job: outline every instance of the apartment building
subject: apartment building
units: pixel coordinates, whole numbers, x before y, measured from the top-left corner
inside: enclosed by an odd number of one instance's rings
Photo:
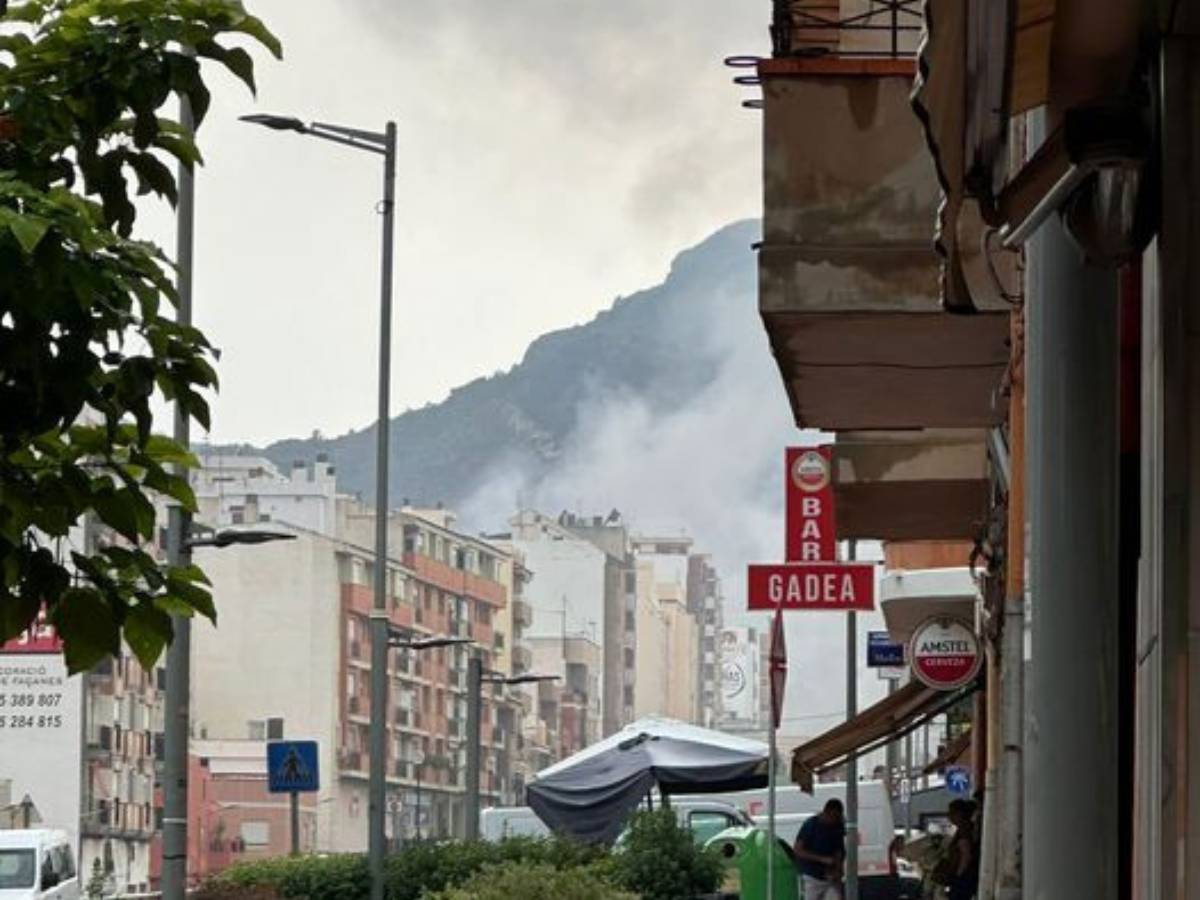
[[[722,715],[722,681],[719,645],[724,623],[724,599],[719,575],[709,554],[692,554],[688,559],[687,582],[687,609],[696,620],[699,631],[699,653],[697,657],[697,706],[694,722],[712,728]]]
[[[620,619],[621,633],[613,634],[614,618],[608,615],[614,584],[624,588],[624,579],[615,577],[614,557],[592,540],[571,530],[567,523],[576,521],[566,513],[555,520],[532,510],[521,510],[510,521],[511,533],[501,536],[522,554],[534,576],[526,590],[532,620],[525,632],[536,673],[559,676],[563,691],[544,689],[538,695],[539,716],[547,722],[558,722],[558,749],[586,746],[603,735],[606,709],[623,708],[623,696],[607,692],[606,665],[614,647],[624,646],[624,619]],[[598,532],[604,522],[595,522]]]
[[[152,847],[159,829],[155,795],[163,752],[165,671],[161,666],[147,672],[127,651],[107,660],[82,677],[84,737],[80,827],[80,870],[86,881],[97,869],[103,873],[106,889],[116,893],[146,891],[152,882]]]
[[[559,524],[576,536],[589,542],[604,553],[604,581],[602,713],[601,735],[612,734],[634,719],[634,686],[636,678],[636,569],[631,548],[629,531],[618,510],[613,510],[606,516],[581,516],[566,512],[559,517]]]
[[[296,534],[296,540],[220,551],[197,550],[197,559],[212,579],[220,627],[197,622],[193,639],[193,738],[199,741],[264,740],[272,719],[284,719],[289,737],[318,740],[323,788],[316,798],[314,842],[322,853],[365,849],[371,664],[367,621],[374,593],[373,510],[333,490],[333,515],[316,518],[331,490],[329,465],[320,462],[286,476],[268,466],[255,466],[242,481],[197,480],[200,503],[220,524],[253,525],[265,521]],[[393,632],[414,636],[451,635],[470,638],[474,645],[418,651],[394,649],[389,653],[388,781],[393,837],[449,835],[462,832],[468,653],[480,653],[485,670],[498,670],[512,662],[508,612],[512,558],[492,544],[457,532],[449,511],[404,509],[389,514],[388,614]],[[519,751],[521,704],[506,692],[484,690],[481,719],[484,803],[503,802],[514,795],[513,766]],[[293,503],[301,522],[289,521]]]
[[[638,717],[654,714],[699,723],[704,723],[702,678],[704,665],[701,620],[691,609],[693,601],[704,602],[698,589],[695,599],[689,597],[689,563],[693,541],[688,535],[671,536],[636,536],[631,538],[631,546],[636,565],[637,680],[635,690],[635,710]]]

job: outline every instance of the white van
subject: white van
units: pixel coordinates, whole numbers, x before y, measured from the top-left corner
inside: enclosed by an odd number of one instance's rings
[[[863,781],[858,786],[859,878],[887,876],[889,872],[889,847],[894,835],[891,799],[882,781]],[[836,798],[845,803],[846,786],[843,782],[817,784],[813,795],[806,794],[796,785],[778,786],[776,793],[776,827],[778,837],[792,845],[805,819],[821,812],[828,799]],[[743,792],[707,795],[709,799],[725,801],[745,812],[760,827],[767,827],[768,797],[766,788]],[[697,794],[685,799],[697,799]]]
[[[73,846],[66,832],[47,829],[0,830],[0,900],[79,900],[81,893]]]
[[[485,808],[481,811],[479,832],[482,840],[494,842],[507,838],[520,836],[535,837],[549,837],[550,830],[529,806],[520,807],[493,807]]]

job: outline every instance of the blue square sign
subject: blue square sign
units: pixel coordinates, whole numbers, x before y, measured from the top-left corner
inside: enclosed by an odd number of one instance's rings
[[[273,793],[314,792],[319,790],[318,745],[316,741],[271,741],[267,746],[268,790]]]
[[[868,633],[867,656],[867,665],[874,668],[883,667],[897,667],[905,665],[905,648],[903,644],[893,641],[887,632],[872,631]]]

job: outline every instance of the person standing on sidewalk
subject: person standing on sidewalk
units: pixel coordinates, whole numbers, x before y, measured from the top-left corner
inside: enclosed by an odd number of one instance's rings
[[[970,900],[976,896],[978,884],[979,861],[975,834],[974,805],[966,800],[958,799],[951,803],[948,810],[951,823],[956,827],[949,852],[949,869],[948,900]]]
[[[794,849],[798,867],[802,877],[804,900],[842,900],[841,882],[843,866],[846,854],[845,843],[846,830],[843,803],[837,799],[830,799],[825,805],[822,813],[805,821],[797,837]]]

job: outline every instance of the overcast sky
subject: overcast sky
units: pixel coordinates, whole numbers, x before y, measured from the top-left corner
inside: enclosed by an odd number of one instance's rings
[[[298,135],[271,132],[236,122],[239,114],[264,110],[369,129],[395,118],[400,135],[392,413],[440,399],[456,384],[511,366],[539,333],[587,320],[615,298],[660,281],[674,253],[726,223],[759,213],[759,119],[739,105],[747,90],[732,86],[724,56],[764,51],[768,4],[731,0],[445,0],[429,4],[381,0],[246,0],[284,41],[284,62],[259,54],[257,103],[227,75],[209,73],[215,101],[199,135],[207,163],[197,179],[196,320],[224,352],[212,440],[262,442],[321,429],[329,436],[371,423],[375,413],[378,307],[380,177],[378,158]],[[173,248],[170,212],[149,209],[141,222],[148,235]]]

